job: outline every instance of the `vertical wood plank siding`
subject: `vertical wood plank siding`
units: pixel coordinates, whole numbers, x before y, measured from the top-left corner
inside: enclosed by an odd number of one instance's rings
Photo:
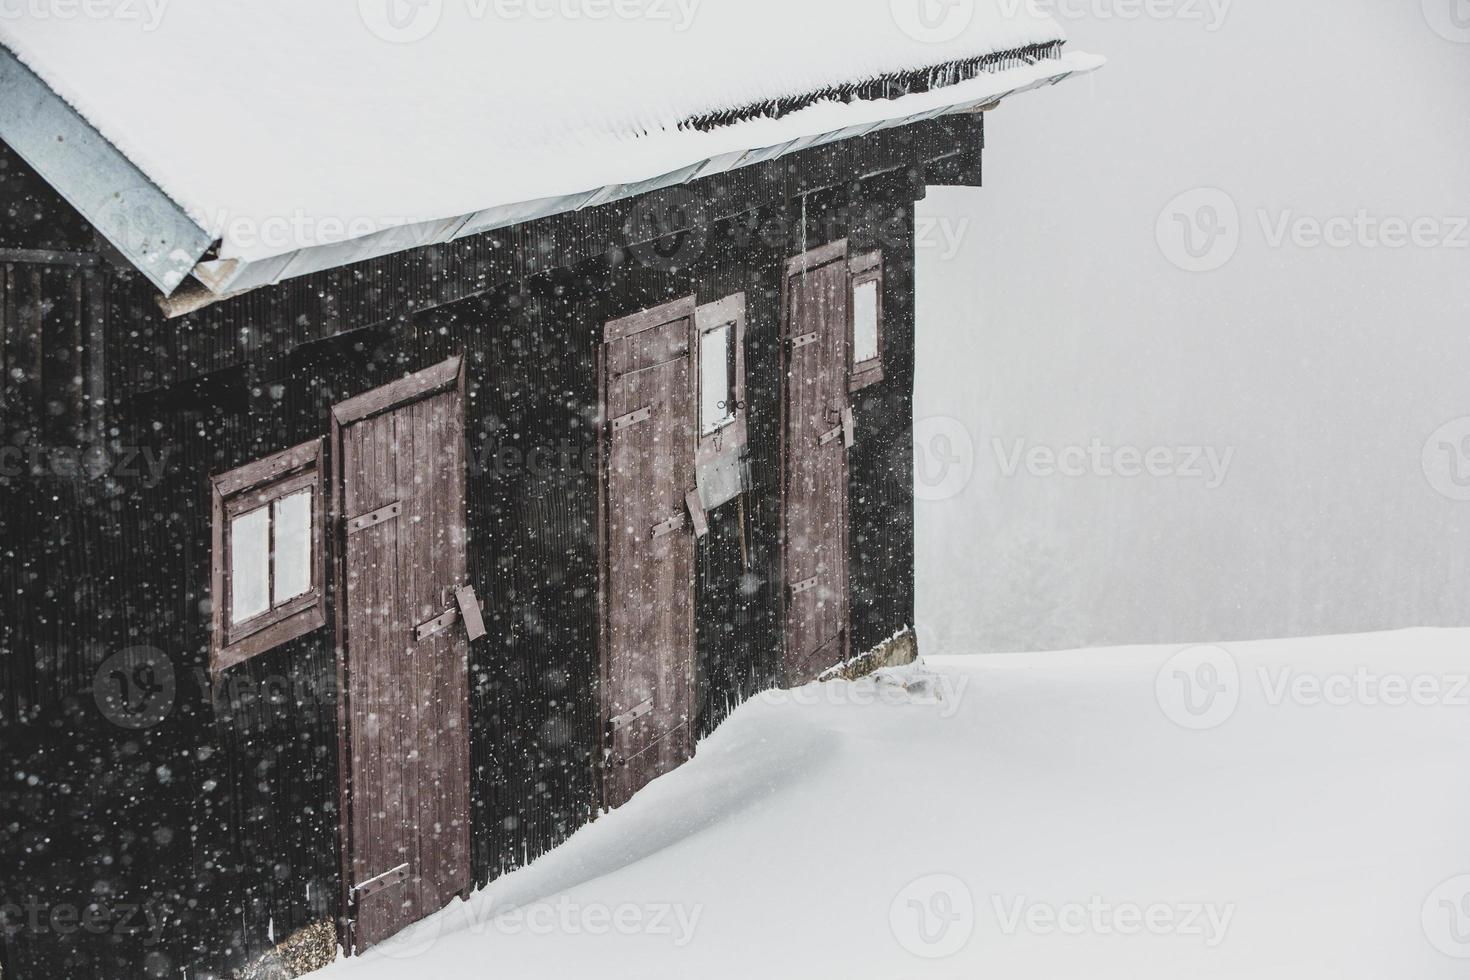
[[[556,846],[595,815],[599,758],[597,580],[597,347],[604,323],[694,293],[701,304],[746,292],[751,492],[710,514],[710,534],[697,545],[698,735],[708,734],[736,705],[777,681],[780,663],[779,294],[784,260],[845,236],[855,252],[882,249],[886,262],[885,381],[854,395],[859,437],[851,456],[853,650],[866,650],[912,620],[913,201],[922,195],[925,171],[979,141],[979,118],[938,121],[826,147],[692,185],[709,212],[678,268],[627,244],[625,203],[367,263],[244,296],[174,322],[162,320],[139,276],[107,268],[109,437],[96,478],[0,474],[0,869],[0,902],[148,907],[160,922],[161,938],[0,933],[5,980],[93,975],[223,977],[295,929],[335,917],[340,896],[336,665],[331,629],[319,630],[228,671],[217,685],[209,681],[210,476],[328,432],[331,405],[458,354],[465,355],[470,577],[481,597],[490,636],[471,645],[471,866],[480,885]],[[34,323],[32,267],[0,267],[5,365],[34,362],[37,352],[16,343]],[[42,275],[47,302],[73,303],[70,283]],[[100,678],[128,695],[103,711],[94,683]],[[4,420],[15,421],[16,384],[6,383]]]

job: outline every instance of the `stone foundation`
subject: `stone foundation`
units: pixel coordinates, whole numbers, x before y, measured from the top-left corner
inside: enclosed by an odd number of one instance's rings
[[[916,662],[918,658],[917,636],[912,629],[907,628],[874,649],[847,662],[829,669],[818,679],[823,682],[838,680],[854,680],[868,676],[883,668],[903,666]]]
[[[327,921],[299,930],[254,963],[235,974],[235,980],[292,980],[328,966],[336,959],[338,943],[335,924]]]

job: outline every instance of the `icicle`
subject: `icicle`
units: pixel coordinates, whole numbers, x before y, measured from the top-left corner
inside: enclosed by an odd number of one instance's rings
[[[807,209],[808,195],[804,194],[801,197],[801,248],[799,254],[805,255],[810,250],[808,244],[808,226]]]

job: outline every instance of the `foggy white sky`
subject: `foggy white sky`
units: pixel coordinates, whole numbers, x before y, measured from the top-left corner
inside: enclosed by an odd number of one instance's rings
[[[919,492],[920,635],[983,652],[1142,642],[1192,642],[1470,623],[1470,501],[1470,422],[1436,431],[1470,413],[1470,3],[1460,0],[1177,1],[1170,19],[1128,19],[1130,0],[1044,0],[1064,18],[1075,47],[1111,56],[1098,75],[1013,101],[989,117],[985,189],[934,189],[918,211],[928,239],[920,258]],[[1049,450],[1064,457],[1069,475],[1047,464]]]

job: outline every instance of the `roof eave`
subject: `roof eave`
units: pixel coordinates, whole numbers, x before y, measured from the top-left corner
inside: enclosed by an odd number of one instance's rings
[[[0,138],[34,169],[115,248],[165,295],[171,295],[182,285],[214,243],[211,236],[194,222],[180,207],[9,50],[0,45]]]
[[[497,207],[457,217],[388,229],[349,241],[308,248],[257,261],[231,259],[202,262],[193,273],[219,299],[291,279],[413,249],[447,243],[456,239],[689,183],[698,178],[779,158],[806,148],[947,115],[990,110],[1012,96],[1056,84],[1080,72],[1093,70],[1095,64],[1068,65],[1063,61],[1056,72],[1017,87],[969,101],[878,122],[870,122],[780,144],[708,159],[644,181],[591,189],[583,192]],[[187,304],[187,312],[201,307],[197,299]]]

